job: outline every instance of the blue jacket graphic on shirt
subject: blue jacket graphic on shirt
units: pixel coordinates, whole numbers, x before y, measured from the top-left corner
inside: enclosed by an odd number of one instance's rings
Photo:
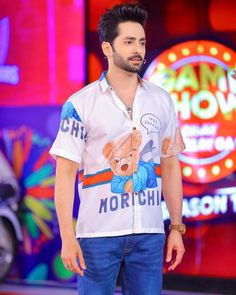
[[[156,175],[153,162],[149,162],[139,161],[138,166],[137,173],[135,173],[129,176],[124,176],[114,175],[111,182],[111,191],[114,193],[125,193],[125,185],[127,181],[132,180],[133,184],[133,190],[134,192],[138,192],[147,188],[152,188],[157,187]]]

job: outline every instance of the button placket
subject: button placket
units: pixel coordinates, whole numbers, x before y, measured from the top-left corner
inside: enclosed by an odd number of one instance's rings
[[[134,233],[140,226],[140,209],[138,203],[138,193],[133,192],[134,201],[133,212],[133,227]],[[138,88],[133,102],[133,106],[132,123],[132,135],[135,130],[137,130],[138,122],[138,113],[137,102],[139,94],[139,90],[141,90]],[[138,164],[132,163],[133,167],[132,168],[133,173],[132,176],[133,182],[134,180],[134,174],[137,174]],[[131,141],[132,147],[132,151],[134,151],[134,153],[137,149],[133,145],[133,135],[132,137],[132,143]],[[135,164],[136,168],[134,166]]]
[[[125,114],[128,118],[131,123],[132,126],[132,120],[129,114],[126,106],[122,101],[116,94],[114,90],[110,87],[109,90],[110,88],[110,92],[115,103],[118,108],[125,113]]]
[[[138,86],[134,99],[133,104],[132,118],[129,114],[125,105],[119,98],[111,87],[110,88],[110,92],[115,104],[116,104],[119,109],[124,112],[127,117],[130,124],[130,128],[131,136],[136,129],[137,131],[138,121],[138,116],[137,112],[138,110],[137,105],[137,101],[140,91],[140,87]],[[140,214],[140,209],[138,203],[138,194],[136,194],[132,197],[134,197],[133,216],[133,230],[140,227],[140,222],[139,218]],[[137,173],[138,164],[137,162],[137,166],[134,170],[134,164],[132,160],[132,180],[134,180],[134,179],[133,175]],[[134,151],[137,149],[133,147],[133,143],[132,136],[131,137],[131,150]]]

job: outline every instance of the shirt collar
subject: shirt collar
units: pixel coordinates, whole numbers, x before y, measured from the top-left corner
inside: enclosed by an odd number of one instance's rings
[[[110,86],[106,78],[106,75],[107,71],[103,71],[99,79],[99,81],[103,94]]]
[[[103,71],[99,79],[100,86],[102,90],[103,94],[108,88],[112,88],[111,87],[108,82],[106,78],[107,71]],[[144,85],[143,80],[138,74],[138,81],[140,86],[143,87]]]

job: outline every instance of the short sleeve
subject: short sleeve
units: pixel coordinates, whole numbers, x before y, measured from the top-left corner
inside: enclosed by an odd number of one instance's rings
[[[83,152],[84,151],[87,134],[84,124],[78,109],[75,108],[72,102],[68,100],[62,107],[59,130],[56,138],[49,152],[54,158],[60,156],[81,164],[82,160]]]
[[[185,149],[185,145],[183,139],[180,128],[179,127],[178,120],[175,111],[174,105],[171,99],[170,100],[170,108],[169,113],[168,111],[169,116],[167,120],[167,124],[165,130],[163,130],[162,136],[162,140],[161,157],[169,157],[174,156],[181,152]]]

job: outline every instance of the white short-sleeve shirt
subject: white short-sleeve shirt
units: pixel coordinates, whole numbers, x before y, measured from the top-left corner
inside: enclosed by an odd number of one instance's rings
[[[141,79],[134,98],[132,114],[132,119],[126,107],[108,84],[104,72],[99,80],[85,87],[70,97],[62,108],[60,128],[50,151],[52,155],[66,158],[79,163],[79,187],[80,205],[76,229],[76,237],[94,237],[115,236],[136,233],[163,233],[164,229],[161,206],[161,184],[160,157],[167,157],[175,155],[184,149],[184,145],[171,98],[164,90],[149,82]]]

